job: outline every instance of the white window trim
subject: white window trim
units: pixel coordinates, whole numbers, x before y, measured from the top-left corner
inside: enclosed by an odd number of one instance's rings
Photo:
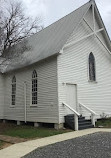
[[[15,108],[16,106],[16,92],[15,95],[15,105],[12,105],[12,87],[13,83],[12,83],[11,84],[11,88],[10,86],[11,91],[10,104],[10,108]],[[13,75],[13,77],[14,77],[14,76]],[[12,79],[11,81],[12,82]]]
[[[91,51],[90,52],[90,53],[87,54],[87,78],[89,83],[98,83],[97,80],[97,76],[96,63],[96,59],[95,62],[95,74],[96,78],[95,76],[95,81],[90,80],[89,75],[89,56],[91,52],[92,52],[94,56],[95,57],[94,53]]]
[[[32,104],[32,74],[31,72],[31,76],[30,89],[30,107],[38,107],[38,97],[37,100],[37,104]],[[38,76],[37,78],[37,83],[38,81]],[[37,94],[38,96],[38,92],[37,90]],[[34,68],[34,70],[35,70],[35,69]],[[33,71],[32,70],[32,72],[33,72]]]
[[[38,103],[36,104],[32,104],[32,81],[31,79],[30,88],[30,107],[38,107]]]

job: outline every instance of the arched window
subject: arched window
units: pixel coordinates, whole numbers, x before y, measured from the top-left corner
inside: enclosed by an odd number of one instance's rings
[[[92,52],[89,54],[89,80],[92,81],[96,81],[95,67],[95,58]]]
[[[32,104],[37,104],[37,73],[35,69],[32,74]]]
[[[15,75],[12,79],[12,105],[15,105],[16,95],[16,79]]]

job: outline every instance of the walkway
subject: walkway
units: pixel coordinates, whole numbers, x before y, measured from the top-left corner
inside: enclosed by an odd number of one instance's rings
[[[32,151],[40,147],[41,147],[52,144],[59,142],[60,142],[71,139],[82,136],[89,134],[95,133],[98,132],[111,132],[111,129],[94,128],[92,129],[86,129],[84,130],[71,132],[62,134],[49,137],[39,139],[35,140],[33,140],[21,143],[15,144],[2,150],[0,150],[0,157],[3,158],[18,158],[22,157]]]

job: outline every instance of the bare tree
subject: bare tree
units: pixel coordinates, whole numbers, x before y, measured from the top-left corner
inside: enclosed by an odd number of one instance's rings
[[[15,45],[20,42],[24,39],[25,39],[29,36],[37,32],[43,28],[42,24],[41,23],[41,18],[39,17],[33,20],[29,17],[26,17],[26,15],[24,13],[23,7],[21,2],[9,0],[5,2],[5,5],[0,5],[4,8],[0,7],[0,50],[3,57],[5,53],[5,52],[9,52],[5,50],[7,50],[14,45]],[[1,0],[0,3],[4,4],[3,3]]]

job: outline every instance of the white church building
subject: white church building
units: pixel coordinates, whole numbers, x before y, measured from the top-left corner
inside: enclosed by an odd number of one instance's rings
[[[90,0],[90,1],[73,12],[47,27],[41,31],[33,35],[27,39],[27,45],[31,48],[26,50],[18,57],[14,57],[11,59],[7,59],[0,57],[0,120],[15,120],[19,124],[22,122],[34,122],[35,126],[39,126],[39,123],[53,123],[55,128],[61,128],[65,122],[65,116],[70,116],[74,115],[75,123],[75,130],[79,129],[78,119],[83,116],[86,119],[91,119],[93,125],[95,125],[95,121],[104,115],[111,116],[111,43],[97,7],[94,0]],[[21,47],[18,44],[17,50]]]

